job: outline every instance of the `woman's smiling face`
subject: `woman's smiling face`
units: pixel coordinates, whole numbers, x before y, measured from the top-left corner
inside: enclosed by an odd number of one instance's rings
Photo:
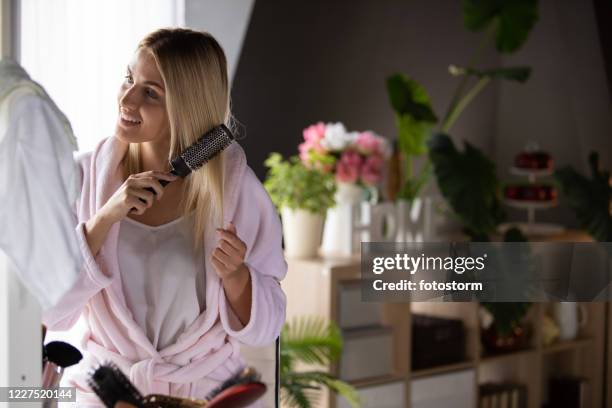
[[[148,50],[140,48],[135,54],[127,69],[126,75],[118,93],[118,105],[119,109],[115,135],[121,140],[127,143],[138,143],[154,141],[162,141],[165,137],[169,142],[170,130],[168,116],[166,108],[164,83],[153,56]]]

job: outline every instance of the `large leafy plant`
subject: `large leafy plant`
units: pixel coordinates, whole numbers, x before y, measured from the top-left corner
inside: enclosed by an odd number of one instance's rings
[[[482,302],[481,305],[492,315],[497,332],[500,336],[505,337],[510,335],[515,327],[520,325],[522,320],[530,309],[532,303],[526,302]],[[504,242],[525,242],[528,240],[518,228],[511,228],[504,234]]]
[[[610,207],[612,202],[612,186],[609,171],[599,169],[598,153],[592,152],[589,157],[591,175],[590,179],[582,175],[571,167],[567,166],[556,171],[555,176],[559,183],[562,191],[583,227],[597,240],[603,242],[612,242],[612,211]]]
[[[279,153],[271,153],[264,163],[269,170],[264,185],[277,208],[287,207],[293,209],[304,209],[313,213],[324,214],[328,208],[334,205],[334,195],[336,186],[332,175],[323,173],[314,169],[305,168],[296,155],[285,161]]]
[[[326,387],[342,396],[354,407],[359,407],[359,399],[356,390],[350,385],[336,378],[332,375],[324,371],[316,370],[303,371],[296,368],[299,363],[317,366],[325,366],[339,358],[342,350],[342,340],[339,328],[333,323],[319,317],[299,317],[284,325],[280,338],[280,377],[281,395],[283,403],[290,407],[307,408],[316,406],[322,388]]]
[[[416,173],[413,168],[415,158],[425,155],[428,149],[428,139],[437,124],[437,133],[447,134],[461,114],[480,92],[493,80],[499,79],[525,82],[530,76],[530,67],[499,67],[484,69],[478,68],[483,50],[494,40],[496,50],[502,53],[512,53],[519,49],[526,40],[538,17],[536,0],[465,0],[463,4],[463,17],[465,27],[472,31],[484,31],[483,39],[465,67],[449,65],[449,74],[461,78],[442,119],[438,120],[425,89],[414,80],[402,74],[396,74],[389,77],[386,84],[390,101],[395,113],[398,132],[398,146],[404,162],[403,176],[404,184],[398,197],[412,201],[417,196],[427,180],[432,168],[432,158],[426,157],[420,172]],[[436,165],[446,160],[445,153],[451,159],[460,160],[460,153],[453,147],[437,152],[437,159],[433,163],[438,182],[444,195],[460,218],[468,224],[475,218],[464,211],[475,212],[464,200],[477,200],[490,195],[491,179],[495,177],[493,166],[487,166],[482,160],[480,164],[489,172],[481,176],[490,180],[483,182],[489,187],[478,189],[484,196],[470,196],[447,184],[474,176],[474,169],[467,166],[459,168],[455,177],[448,178],[446,169],[441,169]],[[465,156],[484,156],[473,146],[466,146]],[[487,225],[467,225],[474,232],[491,231]],[[497,207],[489,200],[486,205],[497,212]],[[443,144],[452,144],[452,140],[448,138]],[[440,141],[435,141],[431,144],[438,145]],[[498,215],[491,215],[495,219],[499,219]],[[483,224],[491,224],[490,219]]]

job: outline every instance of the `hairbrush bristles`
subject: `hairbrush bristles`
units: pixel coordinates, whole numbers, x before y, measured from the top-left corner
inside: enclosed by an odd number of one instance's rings
[[[129,403],[138,407],[142,407],[142,395],[123,373],[115,364],[109,362],[99,366],[90,374],[90,378],[87,381],[88,384],[104,404],[106,407],[113,408],[118,401],[123,401]]]
[[[215,127],[201,137],[177,157],[171,161],[173,173],[181,177],[185,177],[190,173],[201,167],[229,146],[234,139],[234,137],[231,132],[224,124]]]
[[[242,370],[238,372],[226,380],[221,384],[210,392],[205,398],[208,402],[225,390],[233,386],[240,384],[255,383],[260,382],[260,376],[258,372],[254,369],[250,367],[247,367]]]

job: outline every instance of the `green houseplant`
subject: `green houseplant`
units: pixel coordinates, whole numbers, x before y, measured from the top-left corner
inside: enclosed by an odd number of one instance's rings
[[[442,119],[438,121],[425,90],[415,81],[401,74],[394,75],[387,79],[387,88],[390,101],[395,112],[398,131],[398,146],[405,163],[404,175],[405,183],[398,197],[411,201],[416,198],[433,169],[439,189],[457,217],[464,226],[464,230],[473,241],[488,241],[490,235],[505,218],[499,197],[500,193],[500,184],[496,176],[495,165],[476,147],[466,142],[464,151],[457,149],[449,133],[461,114],[492,80],[507,80],[523,83],[529,78],[531,69],[523,66],[515,67],[478,68],[483,50],[493,42],[497,51],[501,53],[513,53],[523,45],[538,18],[537,0],[463,0],[463,18],[465,27],[472,31],[484,31],[483,39],[465,67],[449,65],[449,74],[461,78],[455,90]],[[495,321],[493,337],[511,337],[520,321],[529,309],[529,303],[488,303],[482,305],[492,316]],[[413,175],[412,162],[416,156],[426,156],[420,173]],[[526,239],[517,230],[505,236],[506,240],[522,240]]]
[[[397,196],[406,214],[413,214],[412,208],[431,174],[435,174],[440,191],[459,220],[463,222],[469,235],[474,239],[482,240],[491,233],[504,216],[496,197],[498,186],[494,166],[481,159],[477,166],[470,165],[468,157],[480,156],[487,159],[476,147],[466,143],[465,154],[458,151],[448,133],[461,114],[492,80],[508,80],[523,83],[530,77],[530,68],[521,66],[513,67],[477,68],[484,50],[493,42],[497,51],[503,53],[513,53],[521,47],[538,18],[537,0],[463,0],[463,26],[472,31],[484,31],[483,39],[465,66],[449,65],[449,74],[461,78],[444,114],[440,120],[434,111],[426,90],[418,82],[404,74],[395,74],[387,78],[386,84],[389,101],[395,113],[402,184]],[[475,189],[489,193],[487,201],[481,204],[476,203],[462,187],[471,186],[472,182],[478,183]],[[462,166],[450,172],[445,164],[450,160],[460,161]],[[483,217],[478,222],[474,217]],[[431,152],[437,146],[437,151]]]
[[[264,164],[269,170],[264,185],[275,205],[281,213],[283,224],[283,234],[285,242],[285,250],[288,257],[304,258],[316,256],[320,243],[325,211],[334,204],[335,183],[332,176],[304,166],[296,155],[285,161],[279,153],[272,153],[266,160]]]
[[[350,385],[336,378],[325,371],[313,370],[304,371],[296,369],[299,363],[318,366],[324,366],[334,361],[340,356],[342,349],[342,339],[339,328],[332,322],[326,322],[324,318],[310,316],[297,318],[285,324],[280,337],[280,369],[281,395],[283,403],[290,407],[306,408],[315,407],[322,387],[326,387],[342,396],[354,407],[360,407],[357,391]]]
[[[563,193],[584,229],[588,231],[595,240],[602,242],[612,242],[612,181],[610,177],[610,172],[599,168],[599,159],[597,153],[593,152],[589,156],[589,162],[591,173],[590,179],[582,175],[572,168],[568,166],[555,171],[555,177],[559,183]]]
[[[472,31],[485,31],[483,39],[465,67],[449,65],[449,74],[462,78],[454,92],[444,116],[439,120],[432,108],[430,100],[425,89],[416,81],[403,74],[395,74],[387,78],[386,84],[388,96],[396,117],[396,125],[398,129],[398,147],[402,157],[404,183],[398,195],[400,199],[412,201],[419,195],[433,169],[437,173],[438,167],[427,154],[429,145],[428,140],[433,133],[447,134],[461,114],[480,92],[493,80],[499,79],[524,82],[530,77],[530,67],[501,67],[484,69],[476,68],[480,61],[484,49],[493,41],[498,52],[505,53],[515,52],[523,45],[538,17],[536,0],[463,0],[463,18],[465,27]],[[448,200],[449,187],[438,179],[443,194]],[[414,164],[415,160],[420,157],[425,161],[417,173]],[[477,151],[476,147],[471,146],[472,151]],[[455,210],[452,201],[451,206]]]

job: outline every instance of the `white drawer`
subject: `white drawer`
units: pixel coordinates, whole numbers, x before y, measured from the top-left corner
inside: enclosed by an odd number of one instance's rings
[[[347,381],[380,377],[393,374],[393,345],[392,330],[389,328],[382,327],[370,329],[343,331],[343,338],[344,342],[340,364],[340,378]]]
[[[362,403],[361,408],[403,408],[406,406],[405,399],[405,384],[402,380],[389,383],[373,386],[359,388],[358,392]],[[337,396],[336,399],[336,404],[337,408],[351,408],[349,403],[344,398]]]
[[[470,369],[447,374],[437,375],[419,379],[411,380],[411,408],[474,408],[476,399],[475,392],[475,371]]]
[[[382,303],[368,302],[363,302],[361,298],[361,281],[357,280],[355,281],[349,281],[341,282],[338,286],[338,325],[343,329],[349,329],[372,326],[380,326],[382,323]]]

